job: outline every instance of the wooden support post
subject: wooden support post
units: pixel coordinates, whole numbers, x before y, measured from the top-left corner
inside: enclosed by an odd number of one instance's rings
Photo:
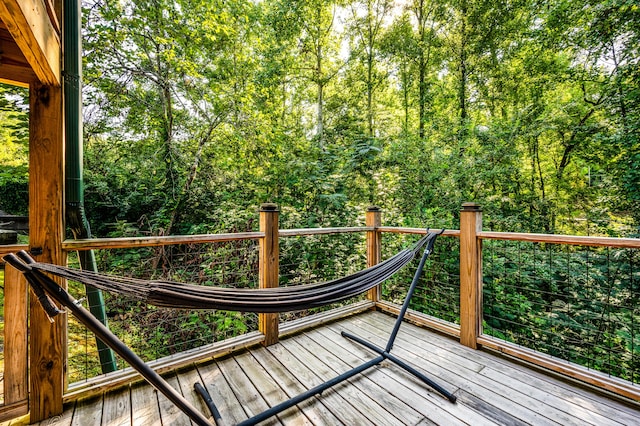
[[[259,248],[259,284],[260,288],[274,288],[279,286],[279,211],[277,205],[266,203],[261,206],[260,213],[260,231],[266,235],[260,239]],[[272,345],[278,342],[279,334],[279,315],[276,313],[261,313],[259,316],[259,331],[265,335],[263,343],[266,346]]]
[[[378,264],[381,260],[381,233],[376,229],[381,226],[381,209],[376,206],[371,206],[367,208],[365,222],[366,226],[376,228],[374,231],[367,231],[366,236],[367,264],[367,268]],[[381,287],[379,285],[367,291],[367,298],[374,302],[378,302],[381,297]]]
[[[31,253],[37,261],[66,265],[66,256],[61,244],[64,239],[64,222],[63,203],[64,181],[64,160],[62,94],[61,88],[34,83],[30,87],[29,202],[29,221],[30,225],[29,240]],[[52,325],[36,297],[30,297],[30,422],[37,422],[62,413],[66,365],[66,315],[58,315]],[[66,281],[57,280],[62,287],[66,289]]]
[[[482,229],[482,212],[480,206],[474,203],[463,203],[460,220],[460,342],[464,345],[474,349],[478,348],[477,339],[481,332],[482,316],[482,254],[481,241],[476,236]]]
[[[24,401],[22,412],[13,412],[15,416],[26,414],[28,410],[27,400],[28,396],[28,379],[27,366],[28,362],[27,349],[27,283],[24,275],[14,268],[7,264],[5,268],[4,285],[4,343],[4,402],[7,407]]]

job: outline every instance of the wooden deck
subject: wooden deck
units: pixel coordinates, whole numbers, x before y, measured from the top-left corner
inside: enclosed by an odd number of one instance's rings
[[[456,341],[408,324],[403,324],[392,353],[418,368],[458,396],[458,402],[453,404],[399,368],[387,361],[271,419],[262,424],[367,425],[595,425],[640,424],[640,409],[551,377],[490,353],[468,349]],[[380,312],[367,312],[300,334],[267,348],[260,347],[234,356],[195,365],[191,369],[179,371],[170,376],[170,382],[204,413],[208,412],[192,390],[195,381],[203,381],[216,402],[227,424],[234,424],[335,376],[373,357],[371,352],[340,336],[340,330],[347,330],[383,346],[393,324],[393,318]],[[43,425],[191,425],[190,420],[147,384],[138,384],[87,400],[81,400],[68,405],[62,416],[39,423]]]

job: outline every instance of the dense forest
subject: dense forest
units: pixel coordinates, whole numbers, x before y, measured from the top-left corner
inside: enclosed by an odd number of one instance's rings
[[[469,200],[483,205],[486,229],[498,230],[610,235],[637,235],[640,218],[640,7],[630,0],[490,0],[320,1],[84,0],[84,118],[86,195],[88,216],[96,235],[173,234],[255,227],[256,207],[264,201],[280,204],[285,222],[301,226],[349,225],[362,220],[364,207],[373,204],[384,207],[386,224],[457,227],[460,204]],[[16,213],[27,208],[15,189],[26,183],[26,94],[1,88],[0,111],[6,124],[1,130],[0,208]]]

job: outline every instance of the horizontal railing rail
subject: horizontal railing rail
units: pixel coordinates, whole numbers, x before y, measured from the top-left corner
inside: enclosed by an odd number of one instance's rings
[[[620,238],[589,236],[574,236],[546,234],[522,233],[500,232],[494,232],[482,231],[477,233],[478,239],[489,240],[520,241],[524,242],[543,243],[572,245],[589,246],[594,247],[631,248],[640,249],[640,239],[628,238]]]
[[[12,245],[0,245],[0,257],[6,254],[13,253],[17,252],[21,250],[29,250],[29,245],[25,244],[16,244]]]
[[[68,251],[74,251],[104,249],[128,249],[138,247],[152,247],[182,244],[196,244],[248,240],[257,240],[264,237],[264,232],[245,232],[243,233],[205,234],[189,235],[137,237],[101,238],[73,240],[65,240],[62,244],[62,249]]]

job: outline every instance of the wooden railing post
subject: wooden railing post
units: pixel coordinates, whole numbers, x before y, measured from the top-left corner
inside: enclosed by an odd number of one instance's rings
[[[377,228],[371,231],[366,231],[367,268],[378,264],[381,260],[381,234],[377,229],[381,224],[381,209],[376,206],[371,206],[367,208],[365,222],[366,226],[375,228]],[[367,296],[368,299],[375,302],[379,301],[381,296],[381,287],[378,285],[368,291]]]
[[[478,345],[477,340],[481,332],[482,316],[482,255],[481,240],[476,236],[482,229],[482,214],[481,207],[474,203],[464,203],[461,210],[460,223],[460,342],[464,345],[476,349]]]
[[[277,205],[266,203],[261,206],[260,211],[260,231],[266,235],[259,241],[259,284],[260,288],[274,288],[279,286],[279,211]],[[259,331],[265,335],[263,345],[268,346],[277,343],[279,335],[279,315],[276,313],[261,313],[259,316]]]
[[[64,158],[62,92],[62,88],[34,83],[30,85],[29,152],[29,244],[31,253],[37,261],[61,265],[66,265],[66,253],[61,249],[65,234],[64,229],[63,199],[64,195]],[[63,397],[66,377],[67,335],[66,315],[58,315],[52,324],[42,308],[38,299],[32,293],[30,298],[29,365],[30,389],[29,387],[30,421],[35,423],[59,414],[63,412]],[[55,279],[65,289],[67,281]]]

